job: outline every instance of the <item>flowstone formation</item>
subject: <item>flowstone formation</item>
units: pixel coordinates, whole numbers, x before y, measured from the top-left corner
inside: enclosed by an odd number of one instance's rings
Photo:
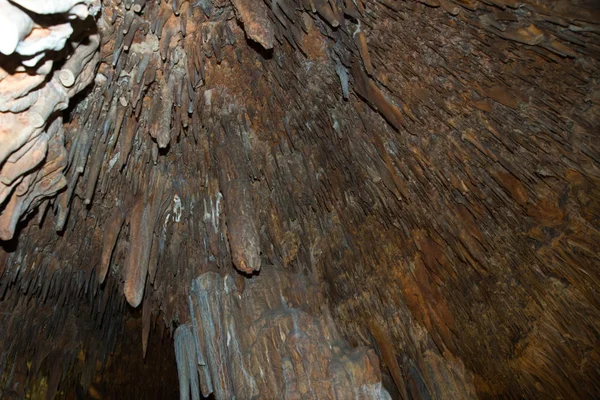
[[[63,120],[60,112],[68,107],[69,100],[87,86],[94,78],[99,58],[98,52],[99,38],[93,18],[100,8],[99,3],[93,4],[91,0],[35,1],[15,1],[1,0],[0,5],[0,203],[0,240],[10,240],[13,236],[18,222],[42,204],[46,207],[53,196],[67,185],[63,172],[67,163],[67,154],[64,144]]]
[[[498,0],[190,0],[0,1],[0,327],[7,327],[0,340],[0,396],[124,398],[320,398],[347,399],[600,398],[600,270],[600,140],[600,10],[594,1]]]
[[[363,347],[351,349],[338,332],[333,321],[318,292],[302,274],[291,274],[271,267],[260,279],[251,279],[239,289],[231,275],[222,276],[214,272],[207,272],[193,281],[190,296],[191,322],[179,326],[175,332],[174,339],[180,383],[180,399],[207,397],[214,393],[216,398],[232,398],[249,399],[253,398],[316,399],[322,398],[341,399],[390,399],[389,393],[382,387],[378,359],[374,350]]]

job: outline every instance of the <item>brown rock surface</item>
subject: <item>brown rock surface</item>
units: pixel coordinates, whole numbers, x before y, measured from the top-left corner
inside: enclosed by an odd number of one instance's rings
[[[84,333],[63,340],[90,356],[60,380],[65,385],[90,383],[88,363],[106,364],[107,359],[139,360],[121,353],[135,350],[151,358],[161,329],[178,358],[182,397],[212,393],[218,398],[346,397],[354,389],[366,396],[379,394],[379,379],[392,398],[600,398],[599,204],[600,52],[598,6],[593,2],[484,0],[404,1],[267,1],[263,2],[215,0],[182,1],[104,0],[98,18],[99,52],[94,55],[92,42],[79,42],[68,61],[61,52],[51,53],[54,64],[31,75],[6,67],[0,75],[0,156],[0,224],[4,241],[0,257],[0,314],[10,327],[0,349],[21,364],[14,368],[22,393],[47,378],[55,365],[68,365],[74,351],[58,352],[37,370],[38,380],[27,380],[27,365],[44,346],[30,346],[27,335],[36,318],[47,318],[49,326],[67,318]],[[120,345],[108,331],[122,329],[131,306],[142,309],[139,350]],[[72,95],[93,77],[98,62],[95,84],[73,101]],[[63,339],[49,334],[49,347]],[[138,382],[152,381],[152,368]],[[87,78],[69,86],[74,75]]]

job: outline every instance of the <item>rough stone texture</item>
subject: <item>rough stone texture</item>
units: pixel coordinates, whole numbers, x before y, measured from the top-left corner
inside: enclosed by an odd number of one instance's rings
[[[307,326],[319,319],[319,301],[327,304],[340,334],[352,346],[371,346],[380,358],[383,384],[393,398],[600,398],[599,353],[599,168],[598,139],[600,112],[598,10],[594,2],[476,0],[370,1],[267,1],[265,32],[253,29],[266,10],[247,11],[252,1],[106,1],[99,19],[100,65],[95,87],[65,116],[66,169],[67,187],[47,209],[39,209],[39,226],[24,223],[18,239],[5,244],[0,265],[0,295],[6,298],[39,297],[38,283],[68,288],[79,294],[88,284],[111,297],[117,289],[131,305],[142,307],[141,347],[146,352],[156,317],[171,331],[178,329],[177,342],[190,347],[189,283],[205,273],[233,274],[232,268],[255,274],[241,279],[247,287],[275,270],[304,275],[319,288],[306,302]],[[192,360],[179,346],[181,376],[190,376]],[[271,34],[275,37],[270,51],[252,42]],[[2,312],[32,317],[2,301]],[[216,379],[233,379],[239,372],[213,374]],[[274,318],[262,320],[268,329],[278,326]],[[238,390],[250,390],[247,381],[240,381]],[[72,305],[78,296],[64,295]]]
[[[231,275],[222,276],[215,272],[207,272],[193,281],[190,297],[191,324],[178,327],[175,333],[175,343],[180,381],[181,399],[186,398],[191,389],[192,398],[199,398],[199,390],[204,397],[214,392],[216,398],[353,399],[390,399],[389,395],[382,386],[378,358],[373,350],[363,347],[350,349],[338,332],[316,289],[300,274],[292,274],[269,268],[238,289]]]
[[[247,37],[259,43],[265,49],[272,49],[274,42],[274,29],[273,24],[268,17],[268,9],[263,1],[253,0],[235,0],[231,2],[235,8],[238,19],[243,25]]]

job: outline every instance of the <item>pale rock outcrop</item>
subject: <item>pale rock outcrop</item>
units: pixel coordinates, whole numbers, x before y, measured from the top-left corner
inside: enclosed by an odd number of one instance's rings
[[[95,31],[95,24],[90,15],[98,11],[100,3],[89,0],[15,1],[0,0],[0,96],[0,240],[8,240],[13,237],[17,224],[22,217],[32,211],[42,202],[66,186],[66,180],[62,173],[66,165],[62,117],[59,112],[67,108],[71,98],[89,84],[94,78],[98,61],[99,36]],[[65,57],[69,57],[59,71],[54,65]],[[75,19],[88,19],[85,23],[74,24]],[[86,32],[74,32],[74,25],[80,29]],[[67,48],[69,39],[72,45]],[[48,24],[49,20],[57,23]]]

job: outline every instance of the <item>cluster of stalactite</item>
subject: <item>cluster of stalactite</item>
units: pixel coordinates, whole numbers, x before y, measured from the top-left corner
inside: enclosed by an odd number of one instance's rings
[[[0,399],[23,398],[27,395],[34,398],[55,398],[59,393],[63,397],[77,386],[84,388],[89,387],[98,365],[103,365],[119,341],[124,329],[124,308],[126,304],[115,285],[109,285],[101,289],[97,285],[93,275],[87,275],[83,270],[75,271],[65,268],[58,268],[52,273],[47,269],[36,269],[40,262],[39,257],[27,271],[16,271],[14,275],[4,273],[0,290],[1,302],[0,323],[3,338],[0,342]],[[28,256],[19,254],[25,261]],[[42,393],[36,397],[34,393]]]
[[[317,340],[310,334],[339,327],[332,340],[347,340],[332,357],[352,370],[353,382],[377,387],[378,365],[366,350],[346,363],[351,346],[372,346],[382,362],[382,381],[393,398],[546,397],[592,397],[600,393],[598,374],[600,314],[598,258],[600,204],[599,199],[600,55],[598,10],[585,1],[572,8],[567,2],[483,0],[364,1],[222,0],[176,1],[104,0],[98,20],[99,64],[94,86],[67,115],[64,133],[66,152],[57,159],[48,152],[43,165],[60,160],[67,188],[38,210],[38,227],[27,223],[0,267],[0,291],[43,287],[48,279],[60,287],[118,288],[130,305],[142,308],[141,346],[146,353],[152,322],[159,318],[174,335],[178,357],[183,396],[214,393],[219,398],[250,393],[267,398],[311,397],[301,365],[289,347],[304,337],[310,352],[327,353],[328,341]],[[317,287],[291,306],[262,300],[229,285],[234,266],[243,273],[237,281],[284,291],[278,271],[308,275]],[[199,283],[209,277],[215,286],[202,289],[219,300],[196,316]],[[302,306],[308,307],[299,333],[288,323]],[[278,355],[282,369],[267,372],[263,354]],[[238,345],[264,339],[238,358],[229,340]],[[344,373],[314,358],[325,378]],[[319,386],[325,397],[343,398],[346,393]],[[205,321],[227,332],[207,336]],[[247,328],[263,323],[271,338]],[[2,218],[20,219],[3,203]],[[330,308],[333,320],[323,317],[320,302]],[[369,391],[371,395],[385,397],[384,391]]]
[[[162,320],[152,319],[148,325],[155,333],[150,339],[151,352],[147,357],[139,344],[142,321],[148,318],[140,311],[133,313],[129,311],[127,304],[117,286],[110,282],[104,287],[98,288],[93,276],[86,276],[80,271],[76,280],[64,279],[65,271],[58,271],[51,276],[37,275],[30,272],[19,284],[16,278],[12,280],[13,284],[2,288],[3,299],[0,315],[3,339],[0,343],[0,399],[45,398],[174,398],[178,395],[176,363],[171,337]]]

